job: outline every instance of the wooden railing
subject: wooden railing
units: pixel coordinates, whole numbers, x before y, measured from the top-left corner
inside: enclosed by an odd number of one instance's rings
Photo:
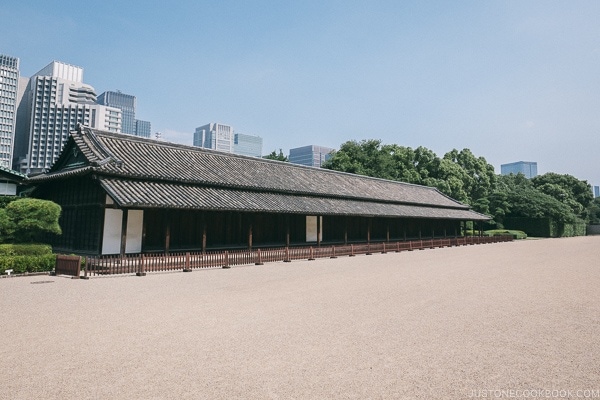
[[[261,265],[267,262],[286,262],[303,259],[312,260],[319,258],[332,258],[362,254],[385,253],[429,249],[445,247],[513,241],[513,236],[494,236],[492,237],[468,237],[414,240],[406,241],[351,244],[346,245],[298,247],[281,247],[204,252],[183,252],[128,254],[124,256],[116,255],[89,256],[85,258],[85,277],[97,275],[132,274],[142,276],[149,272],[173,271],[177,270],[190,271],[195,269],[218,268],[228,268],[233,266],[254,264]]]

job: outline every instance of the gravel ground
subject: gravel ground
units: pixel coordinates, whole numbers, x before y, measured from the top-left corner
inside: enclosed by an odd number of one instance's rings
[[[0,398],[13,399],[270,399],[454,399],[480,397],[496,398],[529,394],[518,390],[560,390],[567,391],[600,390],[600,236],[563,239],[549,239],[308,261],[212,270],[72,280],[65,277],[38,276],[0,279]]]

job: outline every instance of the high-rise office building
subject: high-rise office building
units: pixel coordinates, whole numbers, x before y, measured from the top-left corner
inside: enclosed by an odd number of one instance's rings
[[[122,113],[120,109],[96,104],[96,95],[93,87],[83,83],[83,68],[56,61],[54,61],[25,81],[27,85],[19,102],[17,124],[15,136],[14,168],[28,174],[37,173],[49,168],[55,161],[67,140],[70,132],[80,124],[113,132],[121,132]]]
[[[151,136],[151,124],[149,121],[145,121],[136,119],[135,121],[136,123],[136,127],[135,134],[138,136],[148,138]]]
[[[232,126],[216,123],[209,123],[209,124],[196,128],[194,133],[193,144],[195,146],[231,153],[233,152],[233,138],[234,134]]]
[[[525,177],[529,179],[537,176],[537,162],[530,162],[521,161],[517,162],[511,163],[501,165],[501,175],[507,175],[512,174],[516,175],[521,172]]]
[[[260,136],[246,135],[248,134],[234,133],[233,153],[243,155],[255,157],[262,157],[262,150],[263,140]]]
[[[149,138],[151,134],[151,122],[136,119],[137,101],[135,96],[123,93],[120,91],[107,91],[98,96],[97,103],[103,105],[120,109],[122,113],[122,124],[121,133],[130,134]]]
[[[106,91],[99,95],[97,99],[98,104],[116,108],[119,108],[122,112],[122,124],[121,131],[122,133],[136,135],[136,121],[135,117],[136,109],[136,96],[125,94],[119,91]]]
[[[323,163],[329,159],[331,152],[336,149],[321,146],[313,145],[306,146],[290,149],[290,153],[288,158],[290,163],[316,167],[321,167]]]
[[[0,54],[0,167],[10,168],[12,164],[14,145],[15,128],[16,124],[19,84],[19,59],[14,57]]]
[[[593,186],[593,193],[595,198],[600,197],[600,186]]]

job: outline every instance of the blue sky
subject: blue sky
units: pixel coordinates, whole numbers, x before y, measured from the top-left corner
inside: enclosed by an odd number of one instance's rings
[[[493,1],[172,1],[131,2],[106,0],[100,2],[19,0],[0,6],[0,52],[21,58],[21,75],[30,76],[55,59],[85,68],[84,81],[100,92],[117,89],[138,96],[138,118],[151,121],[153,132],[160,131],[166,140],[191,144],[194,128],[213,121],[232,125],[237,132],[263,136],[265,152],[313,144],[336,147],[348,140],[376,139],[411,147],[426,146],[441,156],[452,149],[468,148],[495,166],[498,174],[502,163],[537,160],[539,172],[567,173],[600,186],[600,1]]]

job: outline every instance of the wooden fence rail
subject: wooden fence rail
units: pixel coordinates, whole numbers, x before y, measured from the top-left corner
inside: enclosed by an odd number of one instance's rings
[[[85,269],[84,276],[124,274],[135,274],[142,277],[149,272],[184,271],[191,271],[195,269],[220,268],[228,268],[234,266],[255,264],[260,266],[266,262],[289,262],[293,260],[313,260],[317,258],[334,258],[354,255],[420,250],[446,247],[472,245],[513,241],[513,236],[494,236],[490,237],[468,237],[414,240],[409,241],[364,243],[332,246],[282,247],[203,252],[146,253],[139,254],[91,256],[85,257]]]

